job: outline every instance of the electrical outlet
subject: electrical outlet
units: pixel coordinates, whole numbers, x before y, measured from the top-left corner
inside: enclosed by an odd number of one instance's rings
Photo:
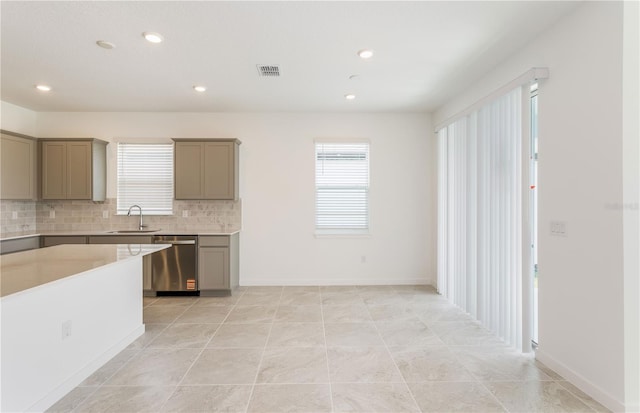
[[[68,320],[62,323],[61,331],[62,335],[62,340],[64,340],[70,337],[72,333],[72,320]]]
[[[189,217],[189,211],[187,210],[183,210],[182,213],[182,217],[187,218],[185,217]]]
[[[49,218],[55,218],[55,210],[51,210],[49,213]]]
[[[104,211],[102,212],[102,216],[104,219],[108,219],[109,217],[109,213],[108,211]]]
[[[18,212],[16,211],[12,211],[12,219],[14,220],[18,219]]]
[[[366,263],[367,259],[368,258],[364,255],[362,255],[361,258],[361,263],[364,264]]]
[[[567,223],[564,221],[551,221],[550,224],[550,234],[553,236],[560,236],[564,237],[568,236],[567,229]]]

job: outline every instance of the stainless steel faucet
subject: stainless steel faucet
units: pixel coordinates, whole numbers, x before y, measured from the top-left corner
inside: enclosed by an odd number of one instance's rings
[[[127,216],[131,216],[131,210],[134,208],[138,208],[139,210],[139,230],[144,230],[142,229],[146,226],[144,225],[143,224],[143,219],[142,208],[138,205],[135,204],[131,206],[128,211]]]

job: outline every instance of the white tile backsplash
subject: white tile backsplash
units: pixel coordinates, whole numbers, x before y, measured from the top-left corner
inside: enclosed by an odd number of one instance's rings
[[[36,230],[36,201],[26,201],[0,200],[0,233],[9,233],[27,231],[32,231]]]
[[[137,229],[139,216],[116,215],[116,199],[108,199],[102,202],[72,200],[42,201],[0,201],[0,226],[2,234],[23,231],[93,231],[131,229]],[[177,230],[196,229],[209,232],[229,232],[241,229],[241,201],[177,201],[173,201],[173,215],[165,216],[143,215],[144,224],[152,228],[167,230]],[[17,211],[19,219],[12,219],[13,213]],[[183,211],[188,211],[187,217],[183,217]],[[51,218],[53,210],[55,217]]]

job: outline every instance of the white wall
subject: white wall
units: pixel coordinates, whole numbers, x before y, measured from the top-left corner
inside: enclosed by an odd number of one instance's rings
[[[435,283],[435,215],[434,146],[430,138],[432,127],[428,114],[264,114],[144,113],[52,113],[38,113],[36,137],[93,137],[111,141],[115,138],[153,138],[182,137],[237,138],[241,139],[241,193],[243,212],[241,240],[241,285],[303,284]],[[315,238],[314,233],[314,138],[368,138],[371,143],[371,236],[366,238]],[[108,197],[114,197],[114,153],[110,148]]]
[[[17,106],[7,102],[1,101],[0,104],[0,129],[23,134],[35,137],[37,112]]]
[[[624,196],[623,208],[624,220],[624,246],[625,338],[626,402],[630,411],[640,411],[640,328],[640,279],[640,219],[639,215],[640,185],[640,106],[640,2],[624,2],[624,13],[623,90],[623,150]]]
[[[539,219],[539,346],[537,357],[605,405],[617,411],[623,410],[625,401],[623,222],[622,55],[623,6],[621,2],[586,2],[494,70],[462,96],[449,102],[434,114],[434,124],[440,122],[533,67],[549,67],[550,78],[540,83],[539,104]],[[568,237],[550,237],[549,225],[552,220],[567,221]]]

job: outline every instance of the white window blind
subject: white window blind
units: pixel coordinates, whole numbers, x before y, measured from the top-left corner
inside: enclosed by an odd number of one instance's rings
[[[484,105],[438,131],[439,152],[438,225],[438,291],[467,312],[511,346],[527,351],[530,347],[526,339],[527,311],[523,307],[523,282],[528,279],[523,263],[523,207],[521,201],[523,194],[522,141],[523,131],[521,87],[516,89]]]
[[[350,230],[356,232],[369,230],[369,143],[348,143],[316,142],[316,230]]]
[[[173,144],[141,144],[119,143],[117,157],[117,214],[126,214],[130,206],[136,204],[141,207],[144,215],[172,215],[173,193]],[[133,210],[137,213],[137,209]]]

